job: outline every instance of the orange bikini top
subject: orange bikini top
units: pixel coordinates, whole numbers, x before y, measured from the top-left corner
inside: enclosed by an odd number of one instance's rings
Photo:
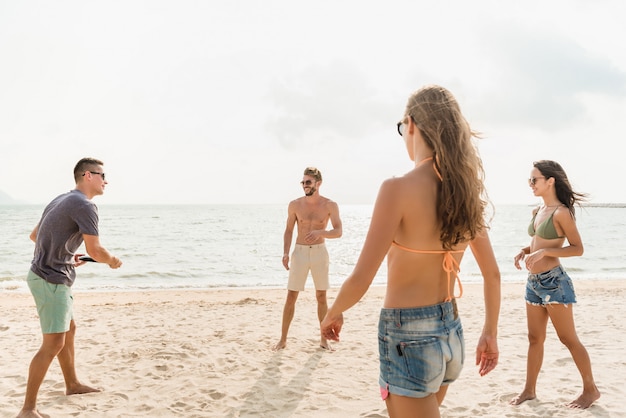
[[[458,275],[460,271],[460,265],[452,255],[452,254],[457,253],[457,254],[464,253],[465,250],[417,250],[398,244],[395,240],[392,241],[392,245],[402,250],[413,253],[428,254],[443,254],[442,268],[447,273],[448,279],[447,283],[448,295],[445,300],[446,302],[451,301],[453,296],[450,289],[450,282],[451,274],[454,274],[459,287],[459,295],[454,297],[460,298],[463,293],[463,289],[462,284]],[[442,176],[437,169],[433,161],[433,168],[439,179],[442,180]],[[419,162],[418,166],[427,161],[432,160],[432,156]]]
[[[459,287],[459,294],[454,298],[460,298],[463,293],[463,289],[462,284],[458,275],[460,271],[460,265],[452,255],[454,253],[464,253],[465,250],[417,250],[406,247],[392,240],[392,245],[402,250],[413,253],[428,254],[443,254],[442,268],[447,273],[448,279],[447,283],[448,295],[444,302],[451,301],[453,296],[450,289],[450,282],[451,274],[454,274]]]

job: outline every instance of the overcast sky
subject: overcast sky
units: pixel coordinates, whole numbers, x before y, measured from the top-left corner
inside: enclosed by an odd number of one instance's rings
[[[117,1],[0,1],[0,190],[21,201],[40,204],[73,187],[72,168],[82,156],[102,158],[109,183],[105,195],[95,199],[98,204],[209,203],[285,203],[302,194],[299,183],[305,166],[318,166],[325,178],[320,192],[341,204],[372,203],[383,179],[408,172],[412,166],[396,128],[409,95],[424,84],[438,83],[453,91],[472,127],[484,134],[478,145],[486,168],[488,193],[495,204],[536,203],[526,183],[534,159],[553,159],[563,164],[575,189],[589,193],[593,203],[626,203],[624,142],[626,113],[626,4],[623,0],[437,1],[299,1],[295,0]]]

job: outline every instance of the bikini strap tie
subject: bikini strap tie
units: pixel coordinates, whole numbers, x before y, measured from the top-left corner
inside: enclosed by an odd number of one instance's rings
[[[463,293],[463,289],[461,281],[459,277],[458,272],[460,272],[460,266],[456,259],[452,255],[452,251],[447,251],[444,255],[442,266],[444,270],[448,274],[447,286],[448,290],[447,291],[448,296],[445,300],[446,303],[452,300],[452,296],[450,288],[450,278],[451,274],[455,274],[455,279],[459,286],[459,295],[454,298],[460,298]]]
[[[452,254],[455,253],[463,253],[464,250],[449,251],[443,250],[418,250],[412,249],[392,241],[392,245],[409,252],[427,254],[443,254],[442,267],[447,274],[448,279],[447,282],[447,296],[444,302],[448,302],[452,300],[453,296],[450,287],[451,275],[455,274],[455,279],[459,286],[459,292],[458,296],[454,296],[456,298],[462,297],[463,291],[462,283],[458,274],[460,271],[460,265]]]

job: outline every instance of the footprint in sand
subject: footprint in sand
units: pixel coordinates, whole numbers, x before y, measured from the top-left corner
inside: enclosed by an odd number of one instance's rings
[[[558,359],[553,363],[560,367],[568,365],[568,364],[573,362],[573,360],[569,357],[565,357]]]
[[[200,392],[204,393],[209,397],[214,400],[219,400],[225,397],[226,395],[225,393],[214,390],[203,390]]]

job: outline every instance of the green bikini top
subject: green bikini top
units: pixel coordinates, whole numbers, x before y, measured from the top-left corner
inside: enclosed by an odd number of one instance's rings
[[[555,239],[563,238],[563,236],[559,236],[554,225],[553,220],[553,216],[558,208],[545,220],[535,228],[534,224],[538,211],[534,214],[532,219],[528,228],[528,233],[531,237],[535,235],[539,236],[541,238],[550,240]]]

